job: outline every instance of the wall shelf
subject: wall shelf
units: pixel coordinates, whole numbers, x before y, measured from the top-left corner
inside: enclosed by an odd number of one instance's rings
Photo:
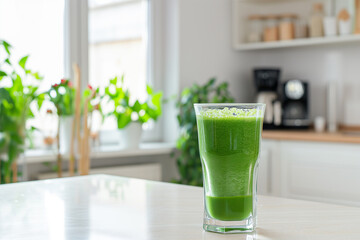
[[[285,41],[251,43],[247,43],[246,34],[248,31],[248,16],[252,14],[267,15],[271,14],[292,13],[297,14],[301,20],[307,20],[311,12],[312,4],[320,2],[325,6],[325,12],[332,7],[333,3],[331,0],[276,0],[233,0],[233,46],[235,50],[245,51],[252,50],[256,50],[275,49],[296,47],[309,46],[316,46],[332,44],[356,43],[360,43],[360,35],[335,36],[331,37],[311,38],[297,39]]]
[[[243,43],[237,44],[233,47],[237,50],[245,51],[250,50],[274,49],[283,48],[297,47],[306,46],[322,45],[333,44],[340,44],[347,43],[356,42],[360,43],[360,35],[349,35],[347,36],[337,36],[331,37],[313,38],[297,39],[286,41],[267,42],[251,43]]]

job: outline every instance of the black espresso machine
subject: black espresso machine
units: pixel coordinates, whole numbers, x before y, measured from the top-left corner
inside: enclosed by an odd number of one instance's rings
[[[286,128],[305,128],[303,129],[309,128],[310,123],[309,116],[309,86],[307,82],[300,80],[296,79],[292,79],[287,81],[283,83],[281,88],[282,90],[282,126]]]
[[[308,128],[310,124],[309,117],[309,87],[307,82],[301,80],[295,79],[288,80],[280,84],[279,85],[280,80],[281,70],[277,68],[258,68],[254,70],[254,77],[255,85],[257,90],[256,99],[257,102],[266,104],[266,108],[264,116],[264,129],[275,129],[290,128],[301,129]]]
[[[279,82],[280,77],[281,73],[281,70],[276,68],[259,68],[254,70],[254,80],[257,92],[256,97],[256,102],[266,104],[266,108],[264,116],[264,120],[263,125],[264,129],[268,129],[279,128],[281,124],[281,104],[278,92]]]

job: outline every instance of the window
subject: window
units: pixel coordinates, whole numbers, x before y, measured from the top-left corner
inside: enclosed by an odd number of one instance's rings
[[[112,77],[125,75],[125,85],[130,91],[134,97],[141,100],[145,100],[147,73],[147,26],[148,20],[147,1],[141,0],[108,0],[104,1],[96,0],[89,0],[89,84],[96,86],[105,86]],[[107,119],[102,128],[108,130],[117,128],[115,119]]]
[[[59,81],[64,75],[64,0],[0,0],[0,39],[4,39],[13,45],[16,60],[25,55],[30,55],[28,64],[29,68],[40,72],[44,77],[42,89],[47,89],[55,81]]]
[[[30,55],[29,60],[27,64],[29,68],[40,73],[44,78],[40,90],[46,90],[55,82],[64,77],[64,10],[65,0],[0,0],[0,39],[4,39],[13,45],[13,57],[17,60],[26,55]],[[36,113],[36,118],[27,123],[36,127],[42,131],[51,131],[51,129],[56,129],[56,122],[52,125],[48,125],[41,124],[47,108],[45,103],[42,113]],[[52,105],[47,103],[49,107]]]
[[[0,0],[0,39],[4,39],[13,45],[16,58],[29,54],[28,67],[41,73],[44,78],[41,89],[45,91],[53,84],[61,79],[72,75],[72,63],[77,61],[80,65],[82,72],[84,86],[88,83],[96,87],[104,87],[112,77],[125,75],[125,84],[135,98],[145,101],[146,91],[146,84],[148,80],[148,31],[149,17],[148,0],[20,0]],[[53,106],[49,103],[45,103],[45,107],[29,123],[41,130],[41,135],[46,131],[56,131],[56,121],[51,121],[54,125],[42,124],[46,116],[47,106]],[[145,139],[150,141],[159,138],[154,132],[159,132],[154,123],[149,123],[145,128],[150,131],[145,132]],[[101,130],[113,130],[117,128],[115,119],[109,119],[101,126]],[[42,138],[37,141],[37,145],[43,145]],[[97,131],[100,127],[100,121],[97,121],[99,125],[94,127]]]

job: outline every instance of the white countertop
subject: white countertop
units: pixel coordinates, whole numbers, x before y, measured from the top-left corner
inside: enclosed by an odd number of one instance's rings
[[[248,240],[257,239],[318,239],[360,239],[360,208],[356,208],[319,203],[278,198],[259,196],[258,211],[258,228],[254,234],[239,234],[225,235],[203,232],[202,227],[203,208],[202,197],[202,188],[103,175],[92,175],[94,176],[79,177],[11,184],[0,186],[0,239],[12,240],[29,239],[67,239],[74,240],[97,239],[101,240],[124,239],[183,239],[204,239],[208,240],[219,239],[244,239]]]

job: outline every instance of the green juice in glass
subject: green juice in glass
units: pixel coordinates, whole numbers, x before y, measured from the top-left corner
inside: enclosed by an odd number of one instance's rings
[[[263,117],[259,117],[256,109],[247,110],[231,108],[225,108],[223,109],[208,109],[197,114],[197,120],[199,139],[199,148],[203,167],[206,208],[207,213],[213,218],[224,221],[240,221],[254,215],[253,210],[254,198],[253,200],[254,182],[254,172],[257,167]]]

